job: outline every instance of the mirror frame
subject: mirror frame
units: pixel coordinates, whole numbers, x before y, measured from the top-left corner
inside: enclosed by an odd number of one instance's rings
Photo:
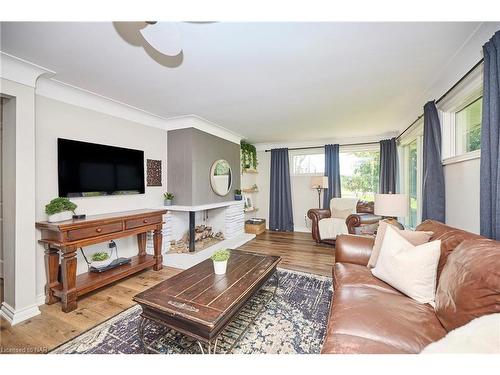
[[[217,159],[212,163],[209,176],[210,184],[212,190],[216,195],[221,196],[226,196],[231,192],[231,188],[233,184],[233,173],[232,168],[229,162],[225,159]],[[230,179],[230,183],[228,189],[228,190],[225,194],[221,194],[216,191],[214,187],[214,185],[212,181],[212,177],[214,176],[214,172],[216,167],[219,162],[225,162],[227,163],[229,167]]]

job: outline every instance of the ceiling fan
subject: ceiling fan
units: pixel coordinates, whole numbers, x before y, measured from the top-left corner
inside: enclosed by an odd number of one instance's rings
[[[141,29],[140,32],[149,45],[156,50],[164,55],[173,57],[179,55],[182,51],[182,44],[181,35],[177,22],[171,22],[145,21],[147,26]],[[186,23],[204,24],[205,23],[212,23],[215,21],[186,21]]]

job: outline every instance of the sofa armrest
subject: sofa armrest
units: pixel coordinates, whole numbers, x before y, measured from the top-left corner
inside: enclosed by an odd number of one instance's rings
[[[312,226],[311,230],[313,239],[318,243],[320,242],[319,225],[318,227],[319,220],[330,217],[331,213],[329,209],[310,209],[307,213],[308,218],[312,220]]]
[[[356,213],[351,215],[347,217],[346,222],[349,234],[356,234],[355,228],[364,225],[374,224],[383,219],[382,217],[371,213]]]
[[[374,242],[374,237],[368,236],[346,235],[339,235],[336,240],[335,253],[335,262],[350,263],[367,266],[371,254]]]

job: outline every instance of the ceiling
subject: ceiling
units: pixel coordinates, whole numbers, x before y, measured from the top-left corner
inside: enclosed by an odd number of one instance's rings
[[[130,26],[130,34],[137,32],[137,23],[128,25],[108,23],[5,23],[1,25],[1,50],[57,72],[55,79],[142,109],[163,117],[195,114],[244,136],[252,142],[292,142],[317,139],[366,137],[402,130],[407,126],[408,114],[424,104],[423,95],[435,80],[442,69],[479,25],[473,22],[457,23],[179,23],[183,53],[180,61],[160,61],[152,53],[118,32]]]

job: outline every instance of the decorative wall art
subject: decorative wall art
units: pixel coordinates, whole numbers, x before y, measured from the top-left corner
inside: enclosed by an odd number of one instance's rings
[[[161,160],[157,160],[147,159],[147,186],[162,186],[162,171]]]

